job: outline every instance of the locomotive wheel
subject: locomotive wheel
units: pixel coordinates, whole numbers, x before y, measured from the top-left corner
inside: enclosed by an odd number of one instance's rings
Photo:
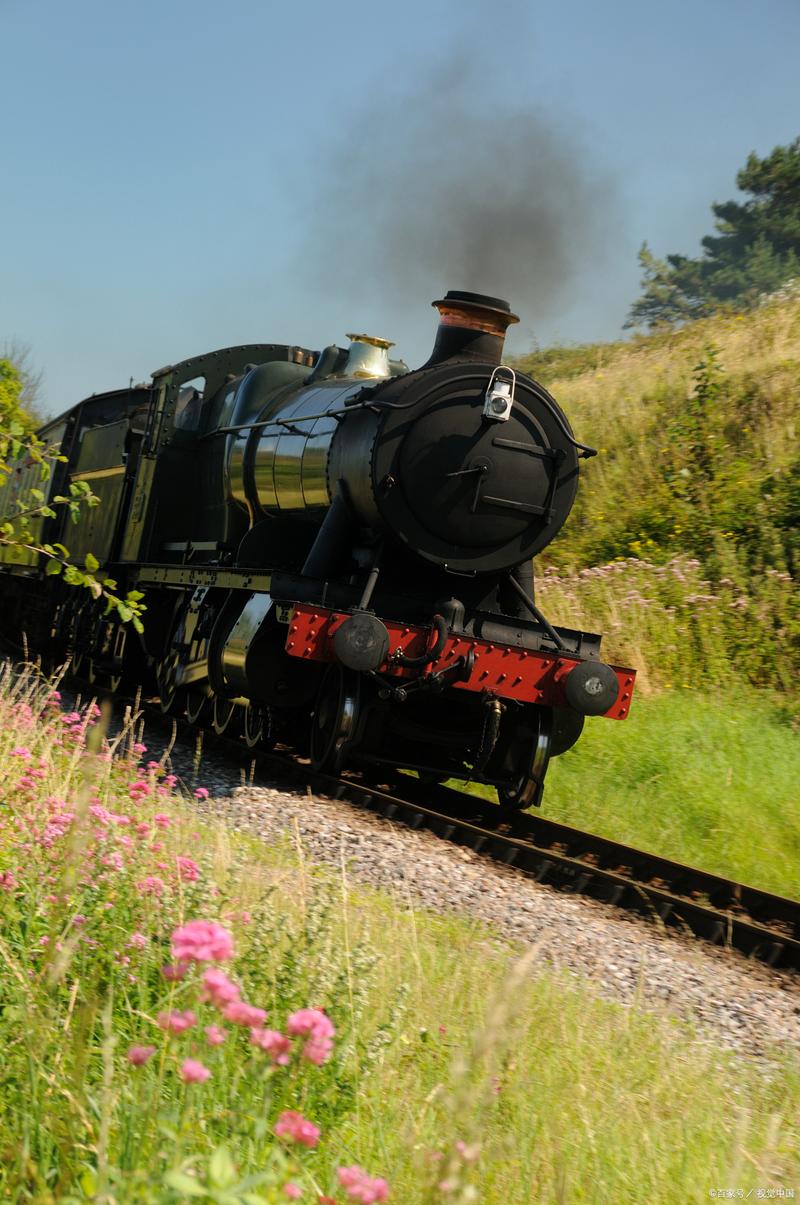
[[[212,726],[215,733],[220,736],[226,735],[230,737],[238,734],[241,716],[238,704],[231,700],[219,695],[215,695],[213,701]]]
[[[163,714],[170,715],[180,715],[184,713],[186,694],[185,689],[177,685],[175,679],[177,667],[176,659],[169,655],[165,659],[159,662],[156,668],[156,677],[160,708]]]
[[[211,698],[207,690],[202,687],[192,687],[186,691],[186,716],[189,722],[194,725],[204,725],[208,722],[211,712]]]
[[[269,707],[250,701],[244,709],[243,726],[243,740],[248,749],[252,750],[269,747],[273,744],[272,729],[273,729],[272,716]]]
[[[323,773],[337,773],[344,763],[347,747],[354,736],[358,718],[360,694],[360,682],[357,675],[337,664],[332,664],[325,673],[311,718],[310,741],[310,758],[312,770]]]
[[[519,772],[510,782],[497,788],[498,800],[501,808],[510,811],[520,811],[540,804],[544,780],[552,749],[552,715],[547,709],[540,709],[534,725],[521,725],[514,737],[515,759]]]

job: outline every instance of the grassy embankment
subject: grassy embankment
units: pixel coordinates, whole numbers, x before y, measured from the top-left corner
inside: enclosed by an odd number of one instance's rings
[[[3,963],[0,1020],[0,1199],[16,1202],[239,1203],[334,1200],[342,1203],[385,1199],[406,1205],[533,1202],[705,1202],[711,1190],[796,1187],[800,1173],[800,1067],[786,1063],[769,1076],[696,1043],[683,1028],[600,1001],[587,989],[538,962],[535,949],[522,965],[479,926],[402,907],[305,862],[297,848],[268,849],[219,827],[202,827],[161,766],[141,767],[146,751],[131,748],[113,763],[78,717],[63,717],[32,680],[12,687],[7,673],[0,682],[0,765],[7,803],[0,810],[0,899]],[[337,1028],[332,1050],[304,1060],[308,1034],[294,1037],[286,1066],[275,1062],[291,1014],[308,1006],[323,1010]],[[176,962],[175,928],[197,919],[215,924],[211,963]],[[240,1018],[202,996],[200,978],[212,966],[250,1005],[268,1010],[266,1019]],[[309,1145],[274,1136],[275,1121],[286,1109],[298,1111],[323,1133],[288,1126]],[[336,1168],[366,1167],[363,1179],[340,1185]]]
[[[600,449],[599,457],[585,462],[578,502],[561,538],[546,550],[537,567],[539,602],[556,622],[604,632],[606,657],[639,668],[638,697],[626,724],[589,721],[579,746],[551,767],[545,813],[786,894],[800,893],[800,800],[798,796],[800,689],[800,590],[800,302],[770,304],[747,316],[722,316],[629,343],[553,349],[524,358],[520,365],[548,386],[569,415],[578,438]]]

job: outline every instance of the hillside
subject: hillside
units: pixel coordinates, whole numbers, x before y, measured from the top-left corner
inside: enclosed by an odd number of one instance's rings
[[[586,464],[581,495],[566,534],[546,556],[560,568],[578,568],[633,554],[660,560],[685,553],[708,555],[717,534],[746,550],[756,564],[797,563],[800,541],[796,518],[800,504],[800,299],[769,303],[751,314],[715,316],[677,330],[617,343],[550,349],[520,359],[519,366],[546,385],[565,409],[580,440],[600,449],[600,456]]]
[[[542,603],[557,622],[592,625],[609,634],[609,653],[643,667],[645,689],[664,688],[701,674],[707,686],[746,682],[788,694],[797,708],[797,672],[800,667],[800,614],[796,586],[800,554],[800,299],[777,300],[747,315],[720,315],[671,331],[620,343],[551,349],[521,358],[519,366],[546,385],[565,409],[579,439],[599,449],[599,456],[584,462],[579,500],[562,534],[537,565]]]

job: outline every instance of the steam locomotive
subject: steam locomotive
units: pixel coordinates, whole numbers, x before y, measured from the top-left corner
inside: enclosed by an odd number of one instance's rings
[[[295,744],[319,771],[406,769],[430,780],[463,779],[494,785],[502,808],[538,806],[549,761],[575,744],[587,716],[626,718],[636,672],[601,662],[599,635],[551,625],[535,603],[532,561],[560,532],[576,496],[580,461],[595,452],[576,440],[565,415],[544,387],[502,363],[506,330],[517,318],[502,299],[453,290],[436,302],[440,323],[431,357],[415,372],[391,357],[389,341],[357,333],[319,352],[296,346],[261,344],[224,349],[159,369],[148,383],[89,397],[43,428],[39,437],[63,452],[49,488],[54,495],[84,481],[101,500],[72,528],[63,509],[40,522],[39,541],[65,544],[76,566],[90,553],[121,590],[142,590],[148,611],[141,637],[88,595],[47,574],[43,557],[6,548],[0,567],[6,628],[52,658],[66,658],[99,689],[115,690],[123,677],[157,693],[162,709],[240,736],[251,749],[278,740]],[[22,463],[0,493],[0,514],[31,485],[37,468]]]

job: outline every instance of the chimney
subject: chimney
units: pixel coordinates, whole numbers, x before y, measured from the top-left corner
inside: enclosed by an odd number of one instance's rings
[[[464,291],[450,290],[445,297],[431,304],[440,311],[440,321],[433,350],[429,360],[421,367],[428,368],[450,359],[475,360],[494,365],[501,364],[505,336],[508,326],[519,321],[518,316],[512,313],[508,302],[498,298]]]

